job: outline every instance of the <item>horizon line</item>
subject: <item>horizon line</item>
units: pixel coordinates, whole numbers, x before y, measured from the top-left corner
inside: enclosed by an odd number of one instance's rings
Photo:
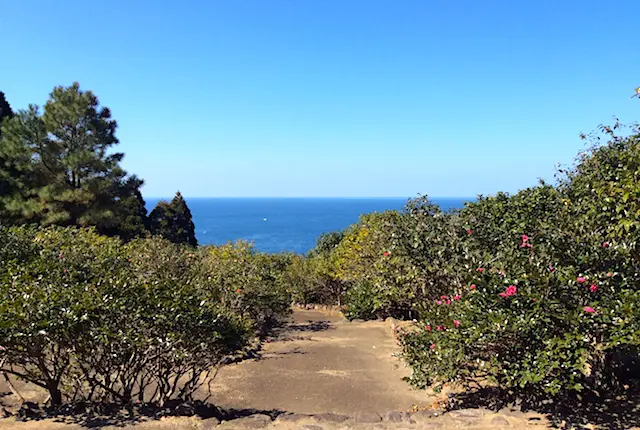
[[[182,194],[183,198],[196,199],[411,199],[421,197],[418,195],[412,197],[410,196],[186,196]],[[429,199],[440,199],[444,198],[449,199],[474,199],[478,196],[428,196]],[[176,194],[168,196],[143,196],[143,198],[154,199],[171,199]]]

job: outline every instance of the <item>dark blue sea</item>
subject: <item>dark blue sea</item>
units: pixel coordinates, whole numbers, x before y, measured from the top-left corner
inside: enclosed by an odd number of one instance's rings
[[[187,203],[192,213],[199,245],[221,244],[242,239],[253,242],[258,250],[264,252],[292,251],[298,253],[305,253],[315,246],[316,238],[324,232],[342,230],[356,222],[361,214],[389,210],[401,210],[408,200],[404,198],[186,198]],[[474,200],[470,198],[433,198],[434,202],[440,205],[443,210],[461,208],[466,201]],[[149,198],[146,203],[150,212],[160,199]]]

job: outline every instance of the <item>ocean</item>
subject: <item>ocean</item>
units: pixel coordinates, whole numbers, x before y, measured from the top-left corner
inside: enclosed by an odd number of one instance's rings
[[[407,198],[185,198],[191,211],[196,230],[196,236],[200,245],[221,244],[242,239],[253,242],[258,251],[272,253],[286,251],[304,254],[314,247],[317,239],[322,233],[341,230],[356,222],[361,214],[389,210],[401,210],[407,202]],[[433,198],[433,202],[439,204],[443,210],[461,208],[466,201],[475,200],[471,198]],[[145,203],[150,212],[160,199],[148,198]]]

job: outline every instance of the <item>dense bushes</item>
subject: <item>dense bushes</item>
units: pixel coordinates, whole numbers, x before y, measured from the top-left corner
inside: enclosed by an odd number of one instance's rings
[[[468,226],[471,252],[455,270],[464,282],[441,284],[442,297],[425,307],[418,330],[406,334],[402,339],[405,357],[413,369],[412,382],[419,386],[436,385],[452,381],[469,384],[480,380],[495,383],[524,398],[543,393],[556,396],[587,390],[597,394],[622,387],[637,370],[637,349],[640,342],[640,262],[636,257],[638,233],[635,227],[638,217],[636,206],[639,187],[638,139],[634,136],[616,139],[584,156],[578,165],[557,188],[544,184],[511,196],[501,194],[469,204],[457,216]]]
[[[503,193],[479,198],[455,213],[444,213],[424,197],[410,201],[402,213],[392,212],[365,215],[324,252],[311,252],[305,264],[309,267],[325,264],[325,272],[340,288],[340,296],[348,318],[376,318],[392,316],[418,320],[414,328],[400,336],[404,358],[414,371],[409,381],[421,387],[457,382],[467,386],[479,383],[491,383],[527,400],[540,395],[561,396],[584,391],[597,395],[619,389],[639,374],[638,353],[640,334],[640,133],[637,127],[625,136],[615,135],[620,126],[602,128],[607,144],[595,146],[581,155],[575,168],[566,170],[555,186],[543,183],[512,195]],[[313,289],[304,293],[313,297]]]
[[[291,297],[286,287],[281,281],[281,276],[288,259],[286,255],[276,255],[258,254],[251,245],[245,242],[215,247],[204,247],[198,251],[200,270],[199,282],[203,285],[206,293],[213,300],[219,300],[227,307],[251,321],[255,330],[260,334],[264,334],[269,328],[278,323],[279,318],[289,312],[291,303]]]
[[[124,245],[118,240],[98,235],[90,230],[55,228],[42,229],[17,227],[0,229],[0,362],[3,370],[48,390],[53,405],[68,401],[101,401],[125,404],[133,401],[162,403],[175,398],[189,400],[197,389],[208,382],[207,376],[223,358],[244,348],[253,332],[261,332],[288,310],[289,298],[274,277],[274,258],[257,255],[244,245],[195,250],[173,244],[163,239],[138,239]]]

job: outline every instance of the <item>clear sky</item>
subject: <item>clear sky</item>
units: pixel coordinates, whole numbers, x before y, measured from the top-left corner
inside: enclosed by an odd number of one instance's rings
[[[627,123],[638,119],[640,102],[629,97],[640,83],[640,0],[545,0],[413,0],[213,0],[191,1],[130,0],[92,1],[0,0],[0,87],[16,110],[31,103],[44,104],[52,87],[79,81],[83,89],[93,90],[119,123],[120,150],[126,153],[124,168],[146,180],[145,197],[169,196],[179,189],[186,196],[413,196],[419,193],[435,196],[470,196],[515,190],[536,184],[538,178],[552,179],[556,163],[570,163],[585,143],[577,137],[618,116]]]

